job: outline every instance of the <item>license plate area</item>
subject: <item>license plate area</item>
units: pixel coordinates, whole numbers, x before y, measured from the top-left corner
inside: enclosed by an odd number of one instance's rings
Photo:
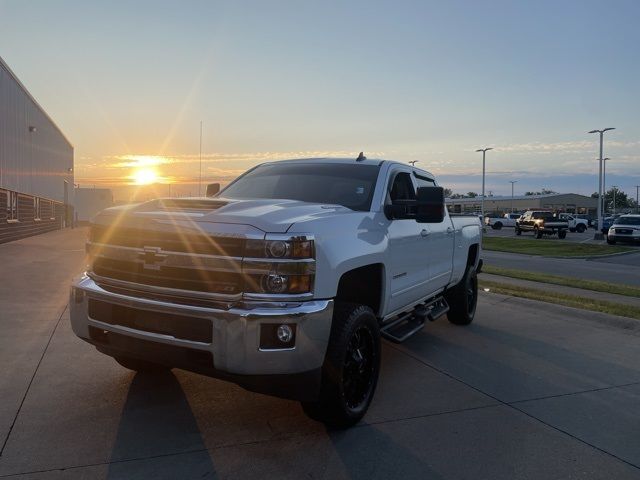
[[[145,332],[166,335],[179,339],[211,344],[212,340],[212,323],[208,319],[156,312],[119,305],[89,298],[88,313],[90,318],[111,325],[125,327]]]

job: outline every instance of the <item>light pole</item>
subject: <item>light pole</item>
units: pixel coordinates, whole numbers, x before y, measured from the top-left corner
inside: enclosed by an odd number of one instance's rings
[[[202,176],[202,121],[200,121],[200,129],[199,150],[199,183],[198,196],[201,196]]]
[[[611,159],[607,157],[608,158],[603,158],[603,181],[602,179],[603,185],[603,195],[602,199],[603,205],[602,210],[603,208],[603,216],[606,216],[606,162]]]
[[[511,184],[511,212],[512,214],[514,210],[513,209],[514,191],[514,184],[518,182],[519,181],[509,181]]]
[[[603,166],[603,136],[604,132],[615,129],[615,127],[610,127],[600,130],[592,130],[587,133],[599,133],[600,142],[599,159],[599,194],[598,198],[599,200],[597,210],[598,223],[598,227],[593,239],[599,240],[603,240],[604,238],[602,231],[603,224],[602,211],[603,184],[602,180]]]
[[[482,168],[482,190],[481,207],[482,223],[484,227],[484,210],[485,188],[485,171],[486,171],[485,167],[486,163],[485,162],[486,152],[493,149],[492,147],[487,147],[489,148],[477,149],[476,152],[482,152],[482,157],[483,161]]]

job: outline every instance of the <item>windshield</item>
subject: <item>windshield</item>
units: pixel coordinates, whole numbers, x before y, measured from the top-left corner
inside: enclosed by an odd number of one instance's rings
[[[621,217],[614,221],[616,225],[640,225],[640,217]]]
[[[359,211],[369,211],[379,171],[379,165],[346,164],[290,163],[260,165],[239,178],[220,193],[221,197],[240,199],[288,199],[314,203],[335,204]]]

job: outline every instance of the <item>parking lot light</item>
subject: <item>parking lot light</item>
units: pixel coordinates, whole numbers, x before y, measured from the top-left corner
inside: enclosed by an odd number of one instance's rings
[[[487,147],[489,148],[477,149],[476,152],[482,152],[483,163],[482,166],[482,190],[481,207],[482,223],[484,226],[484,210],[485,188],[485,160],[486,152],[493,149],[492,147]]]
[[[590,134],[599,133],[600,144],[599,155],[599,177],[598,196],[597,215],[598,219],[597,226],[597,230],[594,236],[594,240],[603,240],[604,236],[602,232],[603,224],[602,209],[603,187],[603,136],[604,132],[615,129],[615,127],[608,127],[601,130],[592,130],[588,132]]]
[[[514,195],[514,184],[518,182],[519,181],[509,181],[511,184],[511,213],[515,212],[514,211],[513,205]]]

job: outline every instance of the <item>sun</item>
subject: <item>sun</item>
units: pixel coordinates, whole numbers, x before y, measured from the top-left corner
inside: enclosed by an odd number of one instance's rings
[[[159,179],[157,172],[151,168],[139,168],[134,172],[133,177],[134,183],[137,185],[147,185],[151,184],[156,183]]]

